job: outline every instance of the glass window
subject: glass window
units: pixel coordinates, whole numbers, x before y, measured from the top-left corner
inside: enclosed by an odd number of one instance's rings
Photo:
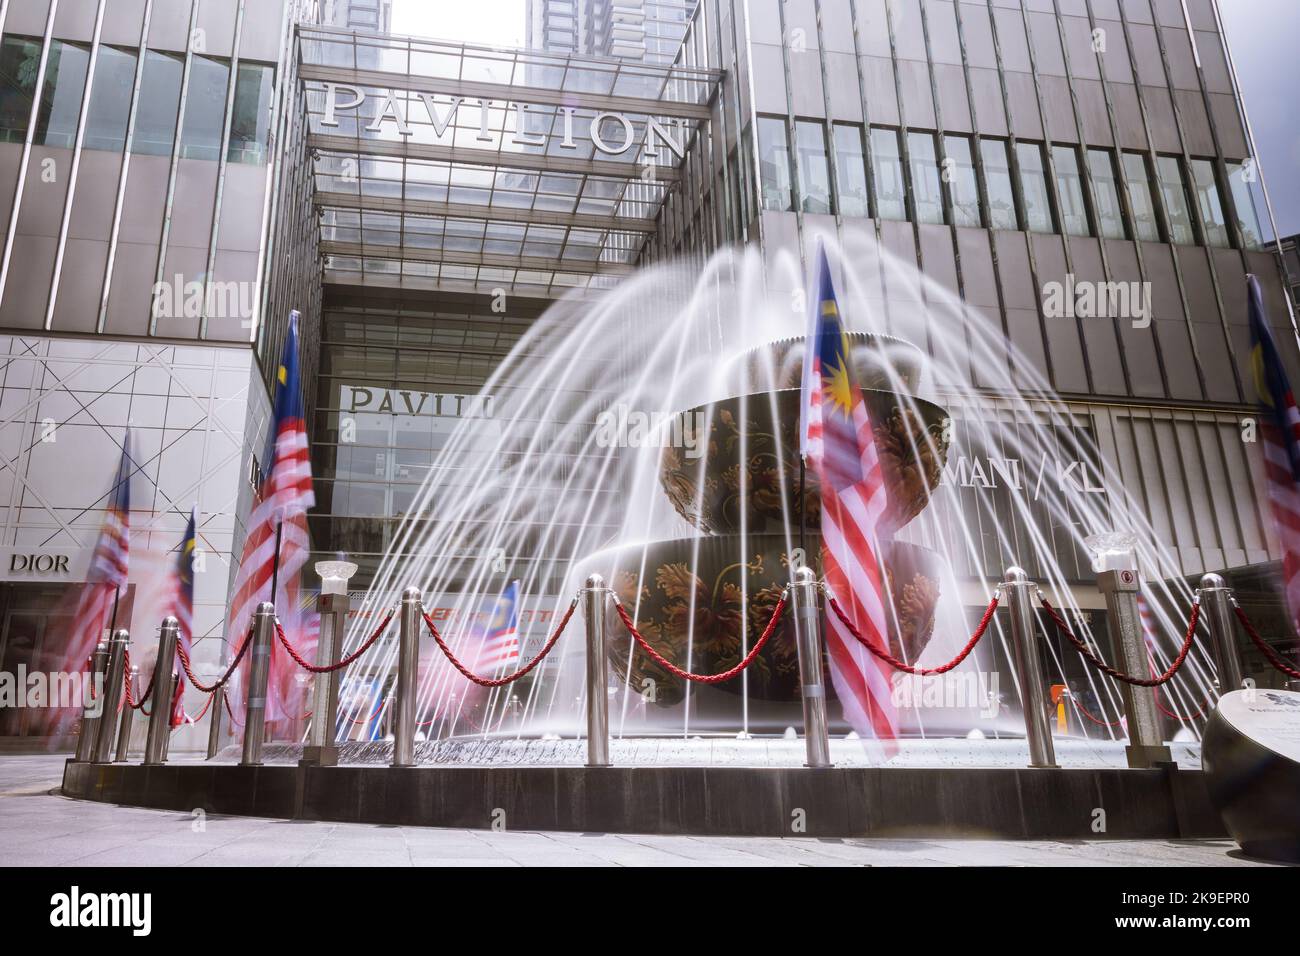
[[[183,57],[148,49],[143,72],[131,149],[133,153],[156,155],[171,155],[176,127],[183,66]]]
[[[1124,172],[1137,238],[1143,241],[1155,242],[1160,240],[1160,232],[1155,213],[1150,181],[1150,172],[1145,154],[1137,153],[1123,153]]]
[[[5,36],[0,44],[0,142],[23,142],[26,136],[31,110],[42,46],[41,41],[19,36]]]
[[[89,59],[89,49],[78,45],[55,40],[50,44],[34,140],[37,145],[70,148],[74,145],[84,92]]]
[[[905,193],[899,135],[896,129],[873,127],[871,131],[871,150],[877,206],[877,214],[881,219],[896,220],[906,220]]]
[[[1092,179],[1098,227],[1102,237],[1110,239],[1126,239],[1118,181],[1112,152],[1105,149],[1090,148],[1086,154]]]
[[[1243,243],[1247,249],[1260,249],[1263,234],[1255,200],[1255,194],[1252,187],[1257,181],[1256,167],[1253,160],[1248,160],[1244,163],[1227,163],[1228,178],[1239,229],[1241,230]]]
[[[203,56],[193,56],[191,65],[184,111],[181,138],[181,154],[182,158],[213,160],[219,160],[223,133],[227,88],[230,70],[228,62]]]
[[[1060,204],[1061,221],[1066,234],[1076,236],[1087,236],[1091,234],[1088,223],[1085,199],[1076,148],[1068,146],[1053,146],[1054,167]]]
[[[799,191],[802,210],[807,213],[826,214],[831,213],[829,160],[827,154],[824,124],[819,121],[796,120],[796,147],[798,152]]]
[[[273,83],[273,68],[267,65],[252,63],[242,63],[238,66],[229,146],[227,157],[229,161],[254,164],[266,163],[269,142]]]
[[[792,211],[791,168],[787,133],[785,121],[779,118],[759,116],[758,121],[759,155],[761,178],[762,207],[767,210]]]
[[[944,223],[944,211],[940,172],[935,151],[935,135],[928,132],[908,132],[909,159],[911,164],[913,195],[915,201],[917,220],[923,223]]]
[[[865,217],[869,216],[868,195],[862,127],[848,124],[834,124],[833,131],[838,193],[838,206],[840,214],[847,217]]]
[[[1196,243],[1185,180],[1180,162],[1175,156],[1157,156],[1156,165],[1161,194],[1170,223],[1171,241],[1177,244],[1190,245]]]
[[[1006,141],[997,139],[982,138],[980,142],[980,152],[989,206],[990,227],[994,229],[1013,230],[1019,229]]]
[[[952,208],[952,223],[958,226],[977,227],[981,225],[978,189],[969,136],[947,135],[944,139],[944,178],[948,185]]]
[[[1025,221],[1029,232],[1049,233],[1054,231],[1042,146],[1036,143],[1021,143],[1016,144],[1016,153],[1019,166],[1021,189],[1024,206]]]
[[[1197,203],[1207,245],[1227,248],[1231,245],[1229,237],[1226,215],[1224,211],[1213,162],[1209,160],[1193,159],[1190,164],[1196,193]]]
[[[85,148],[120,152],[124,147],[137,60],[134,52],[101,45],[92,82],[91,97],[83,144]]]

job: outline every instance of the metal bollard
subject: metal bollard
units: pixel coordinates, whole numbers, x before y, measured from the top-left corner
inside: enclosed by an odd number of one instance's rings
[[[609,590],[600,574],[588,575],[583,593],[586,645],[586,678],[587,756],[586,767],[610,767],[609,748],[608,693],[608,655],[606,637],[606,613]]]
[[[1001,585],[1010,613],[1014,663],[1024,703],[1027,739],[1030,756],[1030,768],[1056,768],[1054,748],[1047,710],[1047,701],[1043,678],[1042,664],[1037,641],[1038,635],[1031,597],[1036,589],[1023,569],[1014,566],[1007,569],[1006,579]]]
[[[1103,570],[1098,575],[1098,587],[1105,597],[1114,645],[1121,661],[1121,668],[1129,674],[1142,675],[1149,673],[1150,663],[1139,611],[1138,598],[1141,578],[1134,569]],[[1130,768],[1141,769],[1172,761],[1171,751],[1164,745],[1153,689],[1136,687],[1124,682],[1120,683],[1125,709],[1129,739],[1126,754]]]
[[[168,711],[170,715],[170,703],[178,685],[182,679],[180,674],[174,673],[168,678],[168,688],[165,700],[168,701]],[[162,738],[162,752],[161,757],[164,764],[169,756],[169,750],[173,735],[171,726],[169,721],[167,731]]]
[[[254,632],[248,681],[241,766],[260,766],[264,740],[266,701],[270,658],[275,632],[275,606],[269,602],[262,602],[258,606],[254,616]]]
[[[121,763],[127,762],[129,751],[132,726],[135,709],[130,706],[128,702],[124,701],[121,710],[115,753],[114,762]],[[139,667],[133,664],[130,668],[130,672],[127,678],[135,692],[139,693]]]
[[[314,674],[312,715],[310,729],[300,765],[335,766],[339,755],[335,738],[341,670],[335,670],[327,673]],[[316,664],[321,667],[332,664],[340,654],[345,633],[346,616],[351,606],[348,594],[322,593],[317,600],[317,607],[320,617],[320,632],[317,645]]]
[[[74,760],[78,762],[88,762],[93,758],[95,744],[97,740],[99,722],[103,713],[103,676],[106,669],[108,656],[108,642],[99,641],[93,655],[89,677],[96,698],[84,704],[82,718]]]
[[[1222,575],[1210,573],[1203,576],[1200,583],[1200,602],[1205,614],[1211,639],[1211,650],[1215,661],[1220,696],[1243,687],[1244,679],[1241,655],[1237,643],[1231,604],[1232,592]]]
[[[99,723],[93,761],[99,763],[109,763],[116,729],[117,711],[123,694],[126,652],[129,644],[129,634],[125,629],[118,629],[109,641],[108,658],[103,692],[104,708]]]
[[[153,709],[150,716],[143,763],[148,766],[164,764],[166,759],[165,744],[170,734],[171,698],[174,693],[173,672],[179,628],[179,621],[173,616],[168,616],[163,620],[160,630],[158,651],[153,680],[155,688]]]
[[[222,729],[223,712],[225,705],[225,691],[224,686],[213,691],[213,698],[209,706],[210,716],[209,733],[206,757],[209,760],[215,757],[220,748],[220,741]]]
[[[394,731],[394,767],[414,767],[414,741],[416,726],[416,686],[419,652],[419,627],[422,616],[422,596],[419,588],[412,586],[404,590],[401,601],[396,702],[396,725]]]
[[[831,767],[822,656],[821,622],[817,594],[817,581],[815,572],[806,565],[796,569],[791,589],[796,629],[796,642],[801,691],[806,749],[806,766],[813,768]]]

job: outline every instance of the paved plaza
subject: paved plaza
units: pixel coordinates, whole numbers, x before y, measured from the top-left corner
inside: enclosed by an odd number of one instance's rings
[[[344,824],[211,815],[201,820],[189,814],[78,801],[59,795],[63,756],[0,756],[0,865],[9,866],[365,866],[461,865],[466,866],[844,866],[1037,865],[1068,866],[1244,866],[1263,864],[1243,857],[1231,841],[1023,841],[894,839],[820,839],[618,835],[605,833],[547,833]]]

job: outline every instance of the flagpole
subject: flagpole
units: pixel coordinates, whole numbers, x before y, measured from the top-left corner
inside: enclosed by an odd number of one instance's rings
[[[109,633],[111,637],[116,628],[116,621],[118,610],[120,595],[120,586],[115,586],[115,593],[113,606],[111,614]]]
[[[282,520],[277,520],[276,527],[271,584],[270,600],[273,605],[275,603],[278,586],[278,575],[280,559],[280,554],[282,534]]]
[[[806,457],[801,454],[800,459],[798,508],[799,516],[799,548],[802,559],[806,565],[810,565],[805,545],[805,505]]]

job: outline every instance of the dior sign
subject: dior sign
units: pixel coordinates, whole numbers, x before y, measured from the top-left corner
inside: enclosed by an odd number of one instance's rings
[[[403,103],[421,103],[436,136],[441,137],[454,127],[462,106],[474,113],[478,128],[476,141],[486,143],[496,142],[489,124],[493,105],[503,105],[515,114],[514,131],[505,131],[506,142],[527,146],[547,146],[548,134],[529,130],[529,107],[523,103],[422,93],[400,95],[395,91],[369,94],[359,88],[343,84],[325,83],[322,128],[339,127],[339,113],[356,110],[369,121],[364,128],[369,132],[381,132],[389,125],[401,136],[414,136],[409,114],[403,111]],[[601,110],[592,119],[586,134],[596,151],[608,155],[620,155],[636,144],[637,136],[634,124],[624,113]],[[680,160],[685,158],[685,136],[683,120],[673,120],[674,132],[654,118],[647,117],[643,141],[645,158],[659,159],[661,147],[665,147]],[[577,150],[574,119],[576,107],[559,106],[561,137],[559,149]]]

